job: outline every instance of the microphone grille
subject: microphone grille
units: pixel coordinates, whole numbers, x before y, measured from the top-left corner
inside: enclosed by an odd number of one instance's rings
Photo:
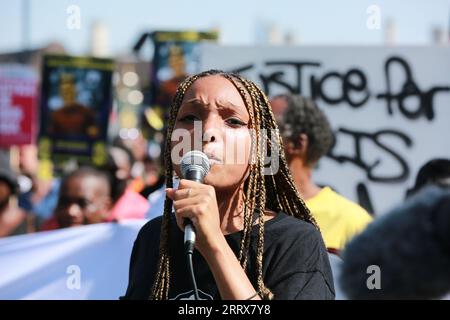
[[[198,170],[202,172],[204,178],[207,175],[210,169],[210,165],[208,157],[202,152],[197,150],[193,150],[188,152],[182,157],[180,167],[181,172],[184,178],[188,172],[194,170]]]

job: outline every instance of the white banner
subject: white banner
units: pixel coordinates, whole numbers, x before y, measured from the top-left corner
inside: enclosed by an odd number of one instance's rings
[[[0,299],[117,299],[125,293],[128,282],[129,263],[133,244],[139,230],[146,221],[142,220],[130,220],[125,222],[115,223],[97,224],[79,227],[12,237],[0,239]]]
[[[403,200],[406,191],[414,182],[418,169],[431,158],[450,158],[450,49],[437,47],[281,47],[233,47],[202,44],[201,69],[220,69],[228,71],[238,71],[244,76],[254,81],[270,96],[281,93],[294,92],[314,99],[328,117],[335,133],[336,143],[329,155],[319,162],[319,166],[314,177],[317,183],[330,186],[350,199],[371,204],[375,213],[383,213]]]

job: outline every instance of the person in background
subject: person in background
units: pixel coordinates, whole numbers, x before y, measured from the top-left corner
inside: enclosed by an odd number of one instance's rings
[[[26,211],[34,214],[39,217],[39,221],[43,221],[51,217],[57,202],[60,184],[60,178],[55,178],[47,180],[39,178],[38,173],[38,167],[39,163],[38,156],[38,150],[36,145],[31,144],[29,145],[24,145],[19,147],[19,171],[20,169],[19,181],[21,192],[18,197],[19,206]]]
[[[106,222],[109,216],[109,212],[112,203],[110,193],[109,177],[104,173],[91,167],[82,167],[65,176],[62,181],[57,205],[54,214],[58,228],[63,228]]]
[[[106,166],[101,169],[105,170],[110,176],[111,192],[111,196],[113,204],[112,208],[109,213],[108,221],[130,219],[144,219],[149,207],[149,202],[144,197],[134,190],[130,184],[132,177],[131,171],[133,166],[134,159],[132,153],[126,148],[122,146],[116,145],[108,148],[108,161]]]
[[[16,175],[12,170],[10,170],[8,164],[0,164],[0,238],[3,237],[29,233],[37,231],[41,220],[36,216],[27,212],[18,206],[17,199],[19,188]]]
[[[124,139],[117,137],[113,140],[113,145],[124,149],[129,155],[132,160],[132,165],[130,169],[131,178],[128,184],[129,188],[141,194],[146,185],[145,178],[145,160],[149,157],[148,152],[148,141],[139,130],[137,136],[132,138]]]
[[[286,159],[297,188],[320,227],[327,249],[338,254],[352,237],[359,233],[372,221],[372,217],[359,205],[345,198],[334,191],[329,186],[320,187],[313,181],[313,171],[318,162],[329,150],[333,143],[333,134],[329,122],[325,115],[312,100],[296,95],[285,94],[276,96],[270,100],[274,115],[279,125],[285,148]]]
[[[355,237],[346,247],[342,254],[343,259],[339,279],[340,286],[348,299],[369,300],[421,300],[450,299],[450,189],[440,187],[435,184],[425,185],[410,197],[377,219],[361,234]],[[374,267],[378,271],[369,270],[368,266]]]
[[[450,188],[450,159],[438,159],[433,159],[424,164],[419,170],[417,174],[416,179],[414,186],[406,191],[406,198],[411,197],[426,186],[431,185],[435,185],[442,188]]]
[[[144,159],[144,174],[143,181],[145,186],[140,193],[143,197],[147,198],[154,192],[160,189],[164,186],[165,181],[165,177],[159,164],[157,160],[148,157]]]

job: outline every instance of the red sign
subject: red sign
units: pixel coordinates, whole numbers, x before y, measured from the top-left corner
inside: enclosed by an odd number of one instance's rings
[[[20,65],[2,65],[0,68],[0,147],[9,147],[13,145],[20,145],[33,143],[36,135],[36,113],[37,91],[37,77],[31,68]]]

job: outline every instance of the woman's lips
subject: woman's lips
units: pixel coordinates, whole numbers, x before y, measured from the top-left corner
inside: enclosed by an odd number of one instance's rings
[[[218,157],[213,154],[205,152],[205,153],[207,156],[209,160],[210,164],[210,165],[217,164],[222,164],[222,160]]]
[[[223,163],[219,160],[213,159],[211,159],[210,157],[209,161],[210,165],[221,164]]]

